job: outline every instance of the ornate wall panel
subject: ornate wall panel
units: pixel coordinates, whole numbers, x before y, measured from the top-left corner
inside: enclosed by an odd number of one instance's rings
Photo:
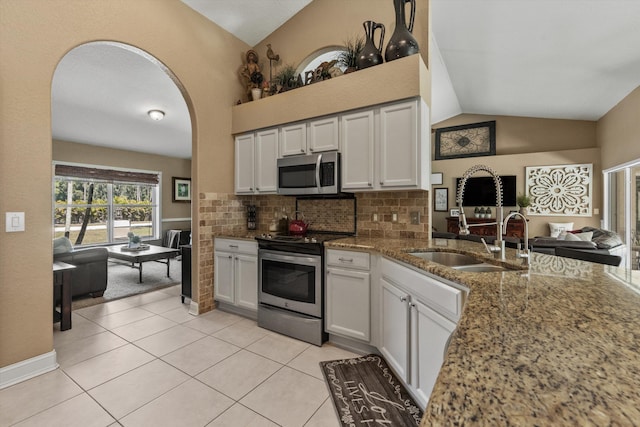
[[[592,216],[592,164],[578,164],[576,165],[563,165],[530,167],[526,167],[526,192],[531,198],[532,204],[529,209],[529,215],[550,216]]]

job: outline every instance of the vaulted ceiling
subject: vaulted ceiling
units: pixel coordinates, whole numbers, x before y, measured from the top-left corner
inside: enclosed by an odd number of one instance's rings
[[[433,46],[431,59],[433,75],[432,119],[434,123],[461,113],[467,113],[589,120],[597,120],[640,84],[640,0],[431,0]],[[172,81],[160,71],[156,64],[130,51],[107,44],[93,44],[70,52],[63,60],[54,77],[52,93],[53,137],[58,139],[186,158],[191,156],[190,121],[183,100]],[[308,4],[311,0],[181,0],[186,4],[250,45],[255,45]],[[145,112],[153,108],[164,109],[168,113],[162,122],[151,122]],[[370,0],[388,3],[392,0]]]

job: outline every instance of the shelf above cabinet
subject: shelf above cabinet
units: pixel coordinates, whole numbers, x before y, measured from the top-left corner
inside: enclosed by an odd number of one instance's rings
[[[420,55],[414,55],[393,61],[286,92],[232,107],[232,133],[237,134],[264,128],[352,110],[409,98],[420,97],[429,101],[431,97],[431,76]]]

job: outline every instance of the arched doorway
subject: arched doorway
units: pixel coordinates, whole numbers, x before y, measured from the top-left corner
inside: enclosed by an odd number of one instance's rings
[[[103,187],[96,210],[102,209],[103,214],[95,217],[96,223],[87,225],[83,231],[85,240],[73,240],[80,246],[119,243],[130,231],[152,244],[161,244],[167,229],[191,229],[191,204],[174,198],[172,192],[173,178],[180,178],[182,182],[191,178],[192,128],[189,97],[179,80],[163,63],[149,53],[131,45],[115,42],[99,41],[80,45],[69,51],[59,62],[54,73],[51,92],[53,151],[54,164],[65,164],[101,170],[150,174],[158,174],[158,183],[155,194],[151,185],[141,191],[137,181]],[[70,183],[61,208],[53,207],[54,222],[62,216],[65,230],[69,234],[71,212],[80,210],[79,215],[94,211],[76,200],[75,195],[78,191]],[[149,113],[154,110],[162,111],[162,120],[154,120]],[[86,202],[86,188],[79,198]],[[57,188],[54,182],[54,203]],[[180,277],[173,277],[174,281],[180,281]]]

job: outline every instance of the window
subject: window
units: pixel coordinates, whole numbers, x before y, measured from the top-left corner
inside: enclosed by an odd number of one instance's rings
[[[640,269],[640,159],[605,171],[605,192],[604,227],[618,233],[623,239],[627,247],[627,265],[636,270]]]
[[[154,172],[133,172],[58,164],[55,168],[53,202],[54,237],[68,236],[74,245],[91,245],[124,242],[128,240],[127,233],[132,232],[146,240],[159,238],[160,227],[158,202],[160,193],[159,174]]]

